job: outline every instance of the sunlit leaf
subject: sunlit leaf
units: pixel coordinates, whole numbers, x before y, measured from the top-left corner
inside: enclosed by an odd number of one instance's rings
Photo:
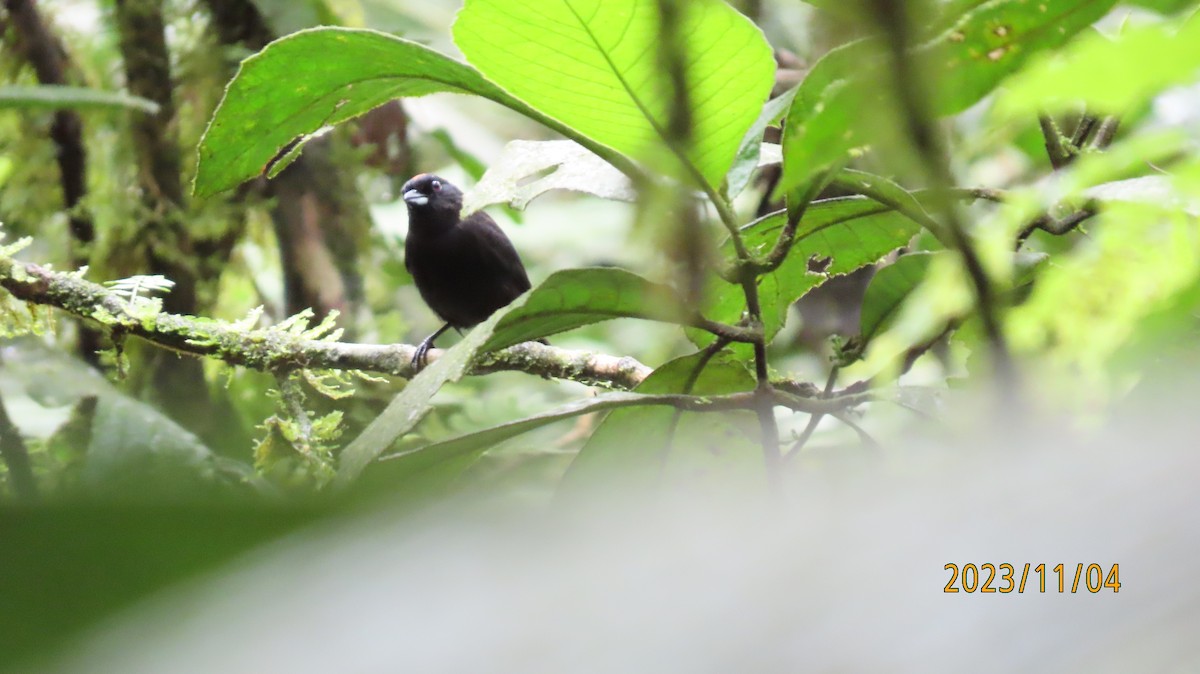
[[[501,0],[469,0],[458,16],[453,30],[456,43],[473,65],[519,99],[597,141],[633,157],[659,159],[666,153],[663,141],[671,99],[657,52],[662,40],[656,4],[642,0],[544,0],[528,2]],[[741,139],[758,114],[772,86],[774,65],[769,45],[753,23],[719,0],[692,0],[680,4],[681,22],[668,28],[681,32],[695,140],[687,156],[702,178],[717,188],[732,163]]]
[[[276,156],[298,138],[358,116],[394,98],[448,92],[480,95],[558,129],[555,123],[485,79],[476,69],[419,44],[374,31],[336,28],[314,28],[283,37],[244,61],[229,85],[200,143],[195,192],[202,197],[214,194],[267,171]],[[605,151],[593,144],[592,151]]]
[[[1190,292],[1200,278],[1200,260],[1195,253],[1200,245],[1200,220],[1167,205],[1117,201],[1102,208],[1089,229],[1089,236],[1067,255],[1058,255],[1040,276],[1028,301],[1010,311],[1006,327],[1014,350],[1036,355],[1045,373],[1052,368],[1087,389],[1089,395],[1102,395],[1109,390],[1113,354],[1125,346],[1137,333],[1142,320],[1177,301],[1180,294]]]
[[[1195,0],[1126,0],[1127,4],[1139,6],[1165,14],[1173,14],[1190,8],[1196,9]]]

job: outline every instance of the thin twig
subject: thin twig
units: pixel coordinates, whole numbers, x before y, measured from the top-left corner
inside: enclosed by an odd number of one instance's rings
[[[1102,150],[1107,148],[1112,142],[1119,128],[1119,118],[1111,115],[1103,118],[1091,140],[1088,144],[1089,149],[1096,150]]]
[[[1091,201],[1078,210],[1060,218],[1055,218],[1047,213],[1026,225],[1018,234],[1015,247],[1019,249],[1034,231],[1041,230],[1056,236],[1061,236],[1075,230],[1084,222],[1098,213],[1098,205]]]
[[[703,351],[700,358],[689,374],[681,389],[683,394],[691,394],[696,383],[706,367],[713,357],[728,345],[729,341],[719,336],[716,341]],[[668,458],[672,452],[677,429],[683,413],[683,410],[677,410],[670,420],[659,466],[659,480],[663,478]]]
[[[1044,145],[1052,167],[1057,170],[1069,164],[1075,153],[1075,147],[1064,144],[1064,138],[1057,124],[1047,113],[1038,115],[1039,124],[1044,140]]]
[[[894,87],[902,117],[907,127],[910,140],[924,163],[932,184],[941,191],[953,185],[953,179],[942,145],[941,139],[928,108],[928,101],[920,94],[925,90],[920,76],[914,69],[914,61],[907,52],[910,46],[909,23],[904,4],[883,0],[870,0],[877,23],[886,36],[891,52],[890,62],[893,73]],[[976,295],[976,303],[1003,396],[1009,402],[1015,401],[1018,387],[1015,367],[1001,327],[995,291],[954,204],[949,198],[936,199],[944,218],[944,230],[951,244],[960,254]]]
[[[797,456],[812,436],[824,415],[820,413],[815,413],[810,415],[808,422],[805,428],[797,438],[795,442],[787,453],[783,458],[785,462],[790,460]],[[831,368],[823,393],[823,397],[829,397],[836,382],[840,367],[836,364]]]
[[[1077,150],[1082,148],[1084,143],[1091,134],[1098,120],[1096,117],[1085,113],[1082,115],[1070,140],[1072,146]]]
[[[881,450],[882,446],[871,435],[855,422],[850,419],[848,415],[841,412],[831,412],[830,415],[853,430],[858,436],[862,444],[873,450]]]
[[[760,426],[761,440],[770,487],[775,495],[780,495],[782,491],[780,468],[782,464],[777,423],[774,415],[775,393],[770,381],[765,336],[760,336],[753,344],[757,386],[755,392],[756,401],[755,410]],[[756,325],[761,325],[762,313],[757,288],[757,278],[747,273],[742,284],[749,314]]]
[[[735,326],[717,322],[707,319],[702,316],[697,316],[691,321],[691,326],[705,331],[730,342],[753,343],[762,338],[763,333],[761,328]]]

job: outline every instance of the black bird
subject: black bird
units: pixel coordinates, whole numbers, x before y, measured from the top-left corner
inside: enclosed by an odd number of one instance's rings
[[[480,211],[461,219],[463,192],[434,174],[419,174],[403,185],[403,197],[409,213],[409,230],[405,247],[405,265],[424,301],[446,324],[420,343],[413,358],[414,367],[423,365],[434,340],[451,327],[460,330],[476,325],[529,289],[531,285],[520,257],[509,239],[489,215]]]

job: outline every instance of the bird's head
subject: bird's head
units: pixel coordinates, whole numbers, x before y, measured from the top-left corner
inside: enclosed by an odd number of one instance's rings
[[[439,177],[431,174],[419,174],[404,184],[402,195],[411,214],[445,214],[457,217],[462,208],[463,194],[459,188]]]

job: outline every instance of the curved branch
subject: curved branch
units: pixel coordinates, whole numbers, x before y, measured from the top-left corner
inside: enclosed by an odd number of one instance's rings
[[[334,342],[310,339],[276,328],[251,329],[226,322],[161,312],[147,318],[133,315],[127,302],[106,288],[73,275],[49,270],[41,266],[0,257],[0,285],[17,298],[33,304],[51,306],[81,318],[92,319],[166,349],[193,356],[216,358],[230,364],[276,373],[299,369],[354,370],[410,377],[416,372],[411,363],[416,346],[404,344],[378,345]],[[633,388],[652,372],[650,368],[632,358],[563,349],[527,342],[484,356],[471,371],[476,375],[499,371],[521,371],[537,375],[623,389]],[[438,357],[442,350],[429,351],[430,362]]]

